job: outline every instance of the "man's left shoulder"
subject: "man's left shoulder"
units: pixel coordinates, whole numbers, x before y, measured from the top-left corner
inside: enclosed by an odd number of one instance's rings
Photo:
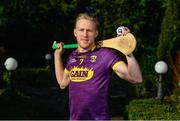
[[[100,51],[107,54],[114,54],[112,55],[117,54],[119,54],[116,52],[118,51],[111,48],[100,48]]]

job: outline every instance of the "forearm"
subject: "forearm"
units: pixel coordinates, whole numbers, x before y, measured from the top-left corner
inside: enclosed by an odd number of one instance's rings
[[[55,72],[56,78],[59,85],[61,89],[63,89],[69,84],[70,80],[68,76],[69,75],[65,73],[64,70],[65,70],[64,67],[62,59],[62,56],[64,51],[62,47],[62,43],[58,43],[58,45],[57,43],[58,49],[55,50],[54,55]]]
[[[141,83],[142,81],[142,76],[140,68],[138,63],[133,54],[131,54],[127,56],[126,57],[128,65],[128,68],[127,66],[129,74],[132,81],[132,83]]]
[[[58,82],[59,85],[61,85],[63,79],[64,67],[62,60],[60,56],[55,56],[54,62],[55,60],[54,64],[55,62],[55,72],[56,78]]]

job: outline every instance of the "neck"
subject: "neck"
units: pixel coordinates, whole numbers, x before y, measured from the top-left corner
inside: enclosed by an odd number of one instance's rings
[[[93,46],[91,47],[86,49],[79,47],[78,47],[77,51],[80,53],[85,53],[86,52],[93,51],[96,47],[97,46]]]

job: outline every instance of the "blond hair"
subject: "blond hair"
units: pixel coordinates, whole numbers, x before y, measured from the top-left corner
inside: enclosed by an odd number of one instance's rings
[[[97,18],[97,17],[94,16],[94,15],[87,13],[82,13],[78,14],[78,15],[75,21],[75,28],[77,23],[80,19],[84,19],[89,20],[95,23],[96,30],[100,29],[99,28],[99,22]]]

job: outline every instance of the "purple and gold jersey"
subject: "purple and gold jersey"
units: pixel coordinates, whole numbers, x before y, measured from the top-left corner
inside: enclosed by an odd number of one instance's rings
[[[106,119],[106,120],[110,119],[108,109],[108,104],[107,100],[108,94],[108,88],[111,75],[112,69],[113,68],[118,65],[123,63],[121,58],[118,57],[112,50],[104,48],[98,48],[90,52],[82,53],[78,53],[75,51],[72,52],[69,57],[67,63],[67,67],[66,65],[65,71],[69,76],[71,81],[69,85],[69,95],[70,115],[70,119],[75,120],[81,119],[96,120],[102,120]]]

